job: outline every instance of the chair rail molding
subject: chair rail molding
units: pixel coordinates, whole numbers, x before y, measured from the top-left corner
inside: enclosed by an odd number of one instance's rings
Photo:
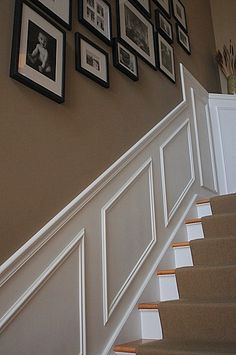
[[[218,153],[215,142],[213,119],[209,117],[209,95],[181,63],[180,72],[182,91],[182,101],[152,129],[81,193],[26,243],[0,267],[0,315],[2,331],[0,341],[5,353],[22,355],[27,352],[39,355],[46,353],[61,355],[70,354],[107,355],[111,353],[111,348],[157,268],[162,261],[168,249],[179,233],[183,222],[197,196],[208,197],[216,193],[216,175],[219,181],[219,166],[214,163]],[[141,329],[134,325],[133,331],[138,337]],[[225,140],[224,129],[219,139]],[[228,175],[226,162],[225,167],[227,180]]]

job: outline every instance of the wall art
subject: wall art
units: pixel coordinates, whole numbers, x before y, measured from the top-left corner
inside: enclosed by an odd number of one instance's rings
[[[172,81],[175,83],[175,69],[174,52],[173,48],[159,32],[157,35],[158,46],[159,62],[159,67],[162,72]]]
[[[173,32],[172,25],[164,15],[158,10],[155,11],[156,27],[157,29],[168,42],[172,43],[173,41]]]
[[[13,35],[11,59],[10,72],[10,76],[15,79],[59,103],[64,102],[65,63],[65,50],[66,36],[64,31],[44,15],[41,11],[36,8],[27,0],[16,0],[15,5],[15,11]]]
[[[170,18],[171,16],[171,11],[170,0],[153,0],[156,5],[164,12],[166,16]]]
[[[107,52],[106,52],[80,33],[76,32],[75,35],[75,43],[76,65],[76,70],[98,83],[104,87],[109,88],[109,61]]]
[[[118,14],[118,35],[122,41],[123,41],[128,45],[148,64],[154,69],[156,70],[156,56],[154,36],[154,28],[151,22],[132,4],[130,0],[117,0]]]
[[[138,66],[137,57],[133,51],[132,51],[126,46],[117,39],[115,39],[113,45],[113,65],[133,80],[136,81],[139,79],[138,70]]]
[[[175,18],[183,27],[187,32],[187,24],[185,8],[183,4],[182,4],[180,0],[172,0],[173,14]]]
[[[111,11],[111,7],[109,3],[105,0],[78,0],[78,15],[79,21],[95,34],[108,44],[111,45],[112,41],[112,28]]]
[[[177,24],[176,25],[177,40],[178,42],[188,54],[191,54],[191,50],[189,38],[188,34],[184,31],[182,27]]]
[[[151,16],[151,11],[150,0],[131,0],[131,1],[134,5],[135,6],[145,15],[150,18]]]

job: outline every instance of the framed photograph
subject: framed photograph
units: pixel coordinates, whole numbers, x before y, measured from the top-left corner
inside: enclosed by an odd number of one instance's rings
[[[96,45],[91,41],[79,33],[77,31],[75,34],[75,44],[76,66],[76,70],[98,83],[104,87],[109,88],[109,63],[108,54],[102,49]]]
[[[177,39],[178,42],[188,54],[191,54],[191,50],[189,38],[188,34],[183,30],[183,28],[176,23],[176,27]]]
[[[133,80],[136,81],[139,79],[138,72],[138,66],[137,57],[133,51],[132,51],[126,46],[117,39],[115,39],[113,45],[113,65]]]
[[[10,76],[15,79],[59,103],[64,102],[65,63],[65,49],[66,37],[65,32],[31,4],[28,0],[16,0],[12,46],[10,72]]]
[[[151,11],[150,0],[131,0],[131,1],[134,5],[135,6],[145,15],[150,18],[151,16]]]
[[[155,11],[156,27],[157,29],[168,42],[172,43],[173,41],[173,30],[172,25],[164,15],[158,10]]]
[[[178,23],[182,25],[185,30],[187,31],[187,24],[185,8],[183,4],[182,4],[180,0],[172,0],[173,12],[173,14],[175,18],[178,22]]]
[[[105,0],[78,0],[78,15],[79,21],[95,34],[108,44],[111,45],[112,43],[112,32],[111,11],[111,7],[109,3]]]
[[[148,64],[154,69],[156,70],[156,56],[154,36],[154,29],[152,23],[134,6],[130,0],[117,0],[118,26],[118,35],[122,41],[128,45],[132,49]]]
[[[32,0],[35,4],[43,10],[55,20],[60,24],[69,30],[71,30],[72,26],[72,0],[62,0],[64,1],[58,0]]]
[[[176,79],[175,78],[175,71],[174,52],[173,48],[160,33],[157,34],[158,45],[159,63],[159,67],[162,72],[172,81],[175,83]]]
[[[153,0],[156,5],[163,11],[168,18],[172,17],[171,16],[171,11],[170,0]]]

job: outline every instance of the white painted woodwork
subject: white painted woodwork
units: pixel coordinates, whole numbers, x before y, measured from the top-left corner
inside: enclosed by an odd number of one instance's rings
[[[186,225],[188,240],[189,241],[193,240],[198,239],[204,238],[204,235],[201,222],[197,222],[193,223],[187,224]]]
[[[211,122],[213,137],[214,149],[216,160],[217,171],[219,190],[220,194],[232,193],[236,192],[236,141],[235,137],[236,127],[236,99],[235,95],[223,95],[209,94],[209,102],[211,114]]]
[[[144,291],[179,232],[195,200],[213,195],[216,188],[214,173],[214,155],[207,106],[208,94],[184,67],[180,64],[180,70],[183,98],[182,102],[177,106],[149,132],[88,187],[51,220],[0,267],[0,327],[2,332],[0,336],[1,352],[8,355],[42,354],[61,355],[69,354],[84,355],[108,355]],[[169,275],[162,283],[160,293],[162,298],[173,297],[174,287],[169,284]],[[191,232],[191,238],[200,238],[201,226],[194,226],[195,230]],[[135,334],[141,333],[141,324],[135,326]],[[227,129],[234,126],[232,116]],[[222,140],[226,139],[226,131],[222,130]],[[230,187],[229,179],[227,162],[227,182]],[[204,155],[202,146],[208,152]]]
[[[175,274],[171,274],[167,275],[159,275],[157,276],[159,284],[160,290],[160,301],[164,301],[173,300],[179,299],[179,295],[177,285]]]
[[[142,339],[161,339],[163,338],[162,329],[160,318],[158,310],[139,310],[141,318]]]
[[[188,266],[193,266],[193,262],[192,257],[190,246],[179,246],[177,247],[173,247],[174,254],[175,260],[175,264],[176,268]]]
[[[211,208],[210,203],[204,203],[202,204],[198,204],[196,205],[197,211],[197,217],[200,218],[205,216],[212,215],[212,211]]]

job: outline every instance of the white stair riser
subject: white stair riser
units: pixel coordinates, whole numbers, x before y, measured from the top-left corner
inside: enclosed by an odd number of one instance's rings
[[[158,310],[140,310],[141,321],[141,325],[142,339],[162,339],[163,337],[162,332],[162,328]]]
[[[204,238],[204,236],[201,222],[197,222],[199,223],[194,223],[186,224],[186,225],[188,240],[189,241],[197,239]]]
[[[212,211],[211,208],[210,203],[204,203],[206,204],[201,204],[197,205],[197,212],[198,218],[204,217],[205,216],[212,215]]]
[[[179,295],[177,285],[176,278],[174,274],[170,274],[172,275],[158,275],[158,279],[160,292],[160,301],[164,301],[173,300],[179,299]]]
[[[187,266],[193,266],[193,262],[192,257],[190,246],[186,246],[182,247],[182,246],[180,247],[174,247],[173,250],[174,250],[175,264],[176,268]]]
[[[136,355],[136,353],[132,353],[122,352],[114,352],[114,354],[120,355],[118,354],[123,355]]]

